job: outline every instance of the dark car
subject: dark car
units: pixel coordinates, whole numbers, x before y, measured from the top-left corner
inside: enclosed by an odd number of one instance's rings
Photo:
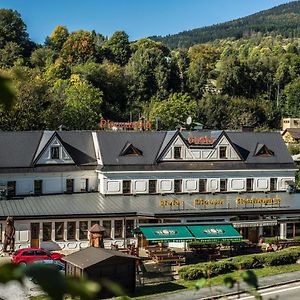
[[[25,249],[20,249],[15,252],[12,256],[11,258],[11,262],[17,264],[25,264],[30,263],[37,260],[60,260],[64,255],[59,253],[55,253],[55,252],[52,253],[42,248],[23,248]]]

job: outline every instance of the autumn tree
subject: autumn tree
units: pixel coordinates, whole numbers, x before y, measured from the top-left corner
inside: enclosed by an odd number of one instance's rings
[[[68,29],[64,26],[58,25],[60,26],[56,26],[50,37],[47,37],[45,42],[46,46],[48,46],[58,52],[61,50],[64,44],[67,40],[69,36],[69,34]]]
[[[60,53],[61,58],[63,58],[68,64],[73,65],[83,63],[87,61],[96,59],[96,51],[94,38],[91,32],[81,30],[71,33],[65,43],[64,43]]]

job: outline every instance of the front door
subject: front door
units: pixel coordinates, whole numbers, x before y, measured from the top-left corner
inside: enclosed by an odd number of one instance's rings
[[[39,248],[40,246],[40,241],[39,237],[40,231],[40,224],[38,223],[31,223],[31,247],[34,248]]]

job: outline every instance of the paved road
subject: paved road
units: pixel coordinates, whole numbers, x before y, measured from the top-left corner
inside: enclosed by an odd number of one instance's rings
[[[192,300],[207,299],[212,296],[216,296],[222,294],[226,294],[230,293],[235,292],[235,290],[229,289],[223,286],[214,286],[211,290],[208,288],[203,288],[197,291],[195,290],[186,290],[181,292],[173,293],[162,296],[157,296],[148,298],[148,299],[155,300]],[[300,281],[300,271],[295,271],[297,272],[285,273],[267,277],[263,277],[259,279],[259,287],[271,286],[278,283],[291,281],[298,280]],[[241,289],[245,290],[248,288],[245,284],[241,284]],[[298,292],[298,296],[297,300],[300,299],[300,289],[296,292]],[[291,298],[287,300],[292,300]],[[268,299],[272,297],[266,298]]]
[[[276,297],[276,300],[282,300],[286,299],[293,300],[298,300],[300,297],[299,295],[300,291],[300,282],[295,282],[297,283],[293,283],[276,287],[271,288],[263,289],[259,291],[260,295],[266,300]],[[246,294],[242,294],[238,299],[238,296],[231,297],[227,298],[232,300],[236,299],[243,300],[254,300],[255,298],[254,296],[250,296]]]

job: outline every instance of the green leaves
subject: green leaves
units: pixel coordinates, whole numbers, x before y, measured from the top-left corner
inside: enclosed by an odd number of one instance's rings
[[[237,282],[234,278],[230,277],[225,277],[223,283],[224,281],[224,285],[229,288],[232,289],[236,283]]]
[[[0,283],[2,283],[4,284],[10,281],[17,281],[23,284],[24,276],[25,278],[24,268],[21,267],[21,266],[9,263],[8,263],[0,266]]]
[[[99,292],[101,287],[100,286],[100,285],[95,282],[90,281],[84,278],[74,277],[69,277],[67,278],[66,279],[66,294],[68,294],[72,296],[73,297],[79,296],[81,300],[87,300],[94,299],[95,294]]]
[[[203,277],[197,281],[195,285],[196,290],[198,290],[202,288],[206,285],[207,281],[207,279]]]
[[[14,101],[15,93],[15,89],[11,80],[0,75],[0,103],[4,105],[6,109],[10,109],[12,106]]]
[[[25,272],[26,276],[30,278],[37,284],[54,300],[62,300],[64,295],[67,291],[66,286],[66,280],[60,271],[50,266],[38,264],[31,264],[26,267]]]
[[[258,282],[256,274],[252,271],[251,270],[247,270],[243,272],[242,271],[241,276],[242,280],[249,286],[256,289],[258,288]]]
[[[42,288],[52,300],[63,300],[65,295],[69,295],[73,297],[80,297],[81,300],[90,300],[94,299],[96,294],[100,291],[100,285],[97,283],[84,278],[72,277],[65,277],[59,270],[55,269],[51,266],[40,264],[30,264],[24,267],[24,266],[8,263],[0,266],[0,283],[5,284],[11,281],[17,281],[23,284],[25,277],[27,277]],[[116,285],[109,283],[108,288],[117,295],[122,294]]]

